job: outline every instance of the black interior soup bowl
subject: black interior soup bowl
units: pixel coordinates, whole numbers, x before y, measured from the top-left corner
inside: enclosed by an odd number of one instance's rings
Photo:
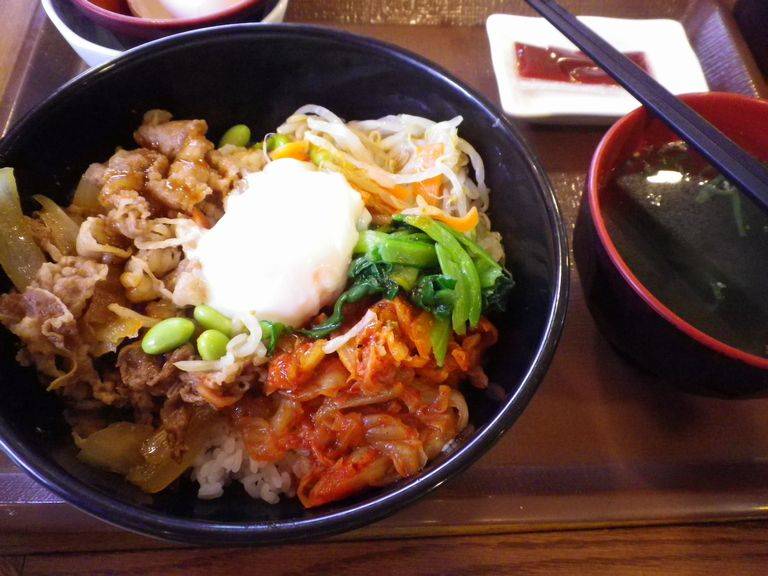
[[[768,261],[753,257],[744,264],[751,274],[731,273],[754,245],[743,242],[760,242],[761,249],[767,248],[768,228],[764,223],[740,231],[747,206],[735,207],[726,194],[714,199],[700,196],[701,188],[687,188],[676,198],[656,194],[660,188],[641,188],[639,196],[628,201],[627,194],[614,184],[629,159],[636,163],[646,152],[679,140],[664,124],[641,107],[617,122],[606,134],[595,153],[574,234],[575,259],[590,311],[602,332],[622,355],[668,382],[689,392],[728,398],[762,396],[768,392],[768,322],[762,316],[768,296],[757,287],[768,280]],[[768,160],[768,101],[733,94],[710,93],[683,96],[687,103],[762,162]],[[757,289],[760,306],[754,310],[749,299],[741,296]],[[758,223],[766,217],[753,205],[750,213]],[[678,210],[680,215],[664,214],[664,210]],[[706,284],[715,282],[716,290],[708,291]],[[662,166],[675,173],[677,166]]]
[[[414,501],[475,461],[513,424],[528,403],[549,365],[563,325],[568,289],[566,240],[555,200],[543,172],[516,130],[488,102],[447,73],[416,56],[381,42],[320,28],[242,24],[192,32],[147,44],[70,82],[15,126],[0,144],[0,165],[14,167],[25,210],[34,209],[30,196],[41,192],[65,203],[83,171],[91,162],[107,160],[118,146],[133,147],[132,133],[146,110],[159,107],[172,111],[177,118],[206,118],[213,140],[234,123],[248,123],[256,134],[270,132],[303,103],[322,104],[346,119],[364,119],[405,112],[442,120],[463,115],[462,134],[485,158],[494,226],[503,233],[509,266],[516,281],[506,315],[496,320],[501,336],[489,359],[488,372],[494,393],[467,391],[472,423],[453,449],[431,462],[419,476],[345,500],[306,511],[294,498],[272,505],[248,498],[238,484],[217,501],[198,500],[192,482],[184,482],[156,496],[144,494],[118,476],[79,463],[57,399],[44,391],[32,370],[21,367],[14,359],[18,346],[13,337],[3,329],[0,366],[0,443],[11,458],[49,489],[85,511],[124,528],[169,539],[205,544],[256,544],[332,534],[373,522]],[[7,291],[11,285],[3,275],[0,290]]]

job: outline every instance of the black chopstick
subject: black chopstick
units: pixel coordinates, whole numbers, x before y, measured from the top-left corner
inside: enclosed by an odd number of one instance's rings
[[[732,141],[700,115],[666,89],[638,66],[600,37],[554,0],[526,0],[529,5],[538,12],[647,108],[663,121],[675,132],[698,151],[730,181],[768,211],[768,170],[758,161]]]

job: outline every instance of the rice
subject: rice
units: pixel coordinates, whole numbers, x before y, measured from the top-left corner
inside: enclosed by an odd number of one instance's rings
[[[309,470],[309,461],[305,456],[295,453],[289,453],[284,460],[276,463],[262,462],[250,458],[238,433],[230,427],[222,427],[212,438],[207,448],[195,460],[190,477],[199,484],[198,497],[202,499],[214,499],[222,496],[225,487],[233,481],[240,482],[249,496],[273,504],[277,503],[282,495],[294,497],[298,480]]]

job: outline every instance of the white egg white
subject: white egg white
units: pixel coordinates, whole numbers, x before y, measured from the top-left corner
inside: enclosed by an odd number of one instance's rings
[[[223,313],[235,317],[250,313],[262,320],[281,322],[294,327],[303,325],[324,306],[333,302],[345,286],[354,248],[361,230],[368,226],[370,218],[360,195],[341,174],[319,171],[311,164],[290,159],[271,161],[262,171],[248,174],[239,188],[226,199],[225,214],[213,228],[204,233],[188,256],[198,262],[207,293],[206,303]]]

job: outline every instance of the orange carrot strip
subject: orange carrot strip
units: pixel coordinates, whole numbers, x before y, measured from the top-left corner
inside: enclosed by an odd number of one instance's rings
[[[443,176],[439,175],[420,182],[413,183],[414,196],[422,196],[429,204],[437,207],[440,205],[441,197],[440,192]]]
[[[452,216],[439,209],[432,207],[427,207],[424,211],[426,215],[431,217],[435,220],[440,221],[457,231],[463,233],[468,232],[475,228],[479,222],[479,215],[476,207],[472,207],[470,211],[465,216],[461,217]]]
[[[400,200],[411,203],[413,196],[413,190],[412,185],[396,185],[392,188],[386,188],[387,191]]]

